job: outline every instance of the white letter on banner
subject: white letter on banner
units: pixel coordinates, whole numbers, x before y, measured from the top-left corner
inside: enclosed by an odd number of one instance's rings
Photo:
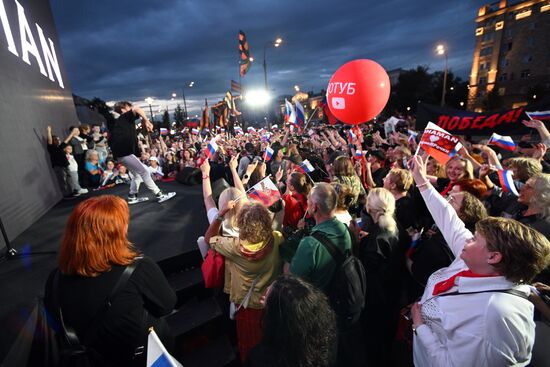
[[[49,78],[51,81],[55,81],[53,77],[52,68],[57,78],[59,86],[64,89],[64,86],[58,62],[56,55],[55,48],[53,41],[48,37],[49,44],[49,48],[45,37],[43,31],[40,26],[36,24],[40,40],[41,45],[45,60]]]
[[[11,30],[8,20],[6,11],[3,2],[3,0],[0,0],[0,20],[2,23],[4,32],[7,40],[8,46],[8,50],[14,55],[19,57],[15,44]]]
[[[45,76],[47,76],[46,72],[44,67],[37,47],[35,42],[31,31],[26,18],[24,8],[20,5],[18,1],[15,0],[18,10],[19,25],[21,41],[22,49],[22,58],[27,64],[31,65],[28,54],[31,53],[36,59],[38,63],[41,73]]]

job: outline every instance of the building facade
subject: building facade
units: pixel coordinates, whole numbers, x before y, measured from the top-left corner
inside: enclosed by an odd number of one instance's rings
[[[501,108],[514,108],[526,105],[540,97],[544,93],[549,94],[550,90],[550,0],[509,1],[502,0],[495,3],[481,7],[476,20],[476,42],[470,77],[468,96],[468,109],[480,112],[486,110],[489,93],[493,92],[493,99],[498,99]]]

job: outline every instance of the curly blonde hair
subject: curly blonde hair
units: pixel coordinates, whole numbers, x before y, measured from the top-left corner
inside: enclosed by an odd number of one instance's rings
[[[273,238],[272,227],[272,220],[268,210],[265,206],[257,202],[250,202],[243,205],[237,216],[237,222],[239,229],[239,238],[250,243],[267,242]]]

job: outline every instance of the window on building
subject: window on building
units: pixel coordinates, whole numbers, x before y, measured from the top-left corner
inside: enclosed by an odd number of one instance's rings
[[[506,51],[511,51],[513,44],[513,42],[508,42],[505,47],[506,47]]]
[[[510,73],[509,78],[510,82],[511,81],[515,79],[515,75],[512,71],[512,73]]]
[[[520,78],[523,79],[529,78],[531,76],[530,71],[530,69],[525,69],[521,71]]]
[[[476,29],[475,34],[477,36],[483,35],[484,28],[482,27],[480,27]]]
[[[514,34],[514,29],[512,28],[508,28],[505,33],[505,36],[508,38],[512,38]]]
[[[492,51],[492,47],[485,47],[480,50],[480,56],[486,56],[491,55],[493,50]]]
[[[498,80],[500,82],[502,82],[507,80],[507,73],[501,73],[500,75],[499,73]]]
[[[481,39],[483,43],[484,42],[489,42],[494,40],[494,32],[488,32],[484,34]]]
[[[537,23],[535,22],[533,22],[529,24],[529,29],[532,30],[536,29],[537,27]]]
[[[498,89],[498,95],[503,96],[505,94],[505,90],[507,90],[503,87],[502,87]]]
[[[519,12],[515,15],[515,19],[518,20],[523,19],[529,17],[532,13],[532,12],[529,8],[528,10],[524,10],[520,12]]]
[[[487,78],[485,77],[480,77],[479,80],[478,85],[485,85],[487,81]]]
[[[535,42],[534,37],[528,37],[527,42],[528,45],[530,46],[534,46],[535,44]]]
[[[499,30],[503,29],[504,25],[504,21],[499,21],[501,22],[497,22],[495,25],[495,30]]]
[[[528,63],[532,61],[532,55],[531,55],[528,54],[523,56],[522,61],[524,63]]]
[[[509,65],[509,63],[508,59],[504,58],[503,57],[500,61],[500,67],[505,67]]]

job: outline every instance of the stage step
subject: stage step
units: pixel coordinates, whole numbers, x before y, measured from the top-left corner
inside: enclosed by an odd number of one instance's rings
[[[186,367],[219,367],[233,365],[238,365],[237,354],[228,337],[224,335],[211,341],[204,346],[183,356],[179,359],[182,365]]]
[[[171,328],[173,334],[176,338],[180,337],[196,328],[219,319],[222,314],[221,310],[214,298],[208,298],[199,302],[195,299],[185,304],[175,312],[167,317],[167,321]]]
[[[173,256],[157,261],[157,263],[167,277],[174,273],[180,272],[182,269],[186,269],[198,266],[203,262],[202,258],[198,249],[198,247],[192,248],[192,250],[180,253],[179,255]]]
[[[176,308],[186,302],[185,301],[193,296],[198,296],[207,293],[206,289],[204,287],[204,281],[200,267],[193,267],[168,275],[167,277],[169,284],[176,293],[178,297],[178,302]]]

